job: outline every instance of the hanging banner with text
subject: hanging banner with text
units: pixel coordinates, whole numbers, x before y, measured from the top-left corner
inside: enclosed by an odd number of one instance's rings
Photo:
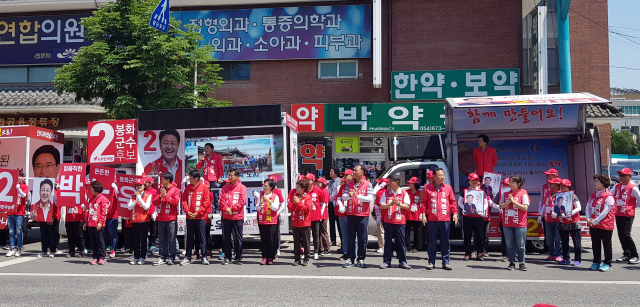
[[[194,25],[204,38],[204,44],[211,44],[214,48],[213,57],[220,61],[263,60],[272,59],[312,59],[335,58],[371,58],[371,5],[346,5],[335,6],[269,8],[234,10],[198,11],[182,11],[172,12],[172,16],[181,21],[184,29],[188,25]]]
[[[92,166],[89,174],[89,178],[91,182],[96,181],[102,183],[104,189],[102,193],[110,199],[111,199],[111,194],[113,191],[112,185],[115,181],[115,177],[116,173],[114,168],[105,167],[99,166]]]
[[[547,129],[578,128],[578,105],[572,105],[532,106],[516,106],[510,107],[481,107],[455,108],[453,111],[453,131],[470,131],[513,130],[528,129],[526,130]]]
[[[137,120],[132,119],[128,120],[124,120],[91,122],[88,123],[88,131],[89,133],[87,142],[89,159],[89,164],[109,164],[136,163],[138,155],[137,136]]]
[[[520,72],[518,68],[505,68],[503,69],[454,70],[436,71],[414,71],[392,72],[392,100],[437,100],[452,97],[468,97],[510,95],[520,95]]]
[[[58,206],[63,207],[78,207],[85,203],[85,189],[84,180],[86,173],[86,164],[82,163],[63,163],[61,169],[58,189],[59,193],[57,201]]]
[[[143,178],[142,176],[122,174],[116,174],[116,182],[119,191],[118,196],[116,201],[117,207],[117,212],[120,217],[132,217],[132,211],[128,209],[128,204],[131,199],[135,193],[135,183],[138,179]]]

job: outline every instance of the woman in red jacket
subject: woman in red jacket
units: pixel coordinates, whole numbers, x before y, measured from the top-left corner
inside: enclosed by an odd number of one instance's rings
[[[598,270],[603,272],[607,272],[611,270],[612,258],[612,237],[615,221],[615,200],[613,195],[607,188],[610,184],[610,178],[605,175],[599,174],[593,176],[596,192],[591,195],[586,207],[586,215],[590,229],[593,253],[593,263],[590,270]],[[602,250],[604,247],[604,263],[601,265]]]
[[[31,206],[31,219],[39,223],[39,226],[41,238],[41,253],[37,256],[38,258],[47,257],[53,258],[56,251],[57,243],[57,236],[55,235],[54,216],[55,216],[54,212],[56,209],[52,199],[53,192],[53,182],[48,179],[40,181],[39,192],[40,200]]]
[[[309,263],[309,247],[311,222],[310,217],[310,213],[312,206],[312,197],[307,193],[308,185],[309,185],[308,180],[303,179],[296,182],[296,193],[289,199],[288,208],[289,212],[291,212],[291,218],[294,246],[294,251],[295,259],[292,266],[297,266],[301,264],[306,267]],[[301,263],[301,242],[304,249],[304,262]]]
[[[135,184],[135,192],[128,204],[128,209],[132,211],[131,223],[132,227],[134,257],[130,262],[131,265],[143,265],[145,262],[147,251],[147,235],[149,227],[150,218],[149,207],[150,209],[152,195],[145,192],[144,180],[140,177]]]
[[[103,265],[105,256],[105,246],[103,225],[105,225],[106,217],[109,206],[109,200],[102,194],[103,188],[103,184],[97,181],[93,181],[90,185],[93,197],[90,203],[86,222],[84,226],[84,229],[88,230],[89,238],[91,243],[93,254],[93,260],[89,263],[92,265],[98,264]]]
[[[263,184],[263,190],[260,194],[255,190],[254,195],[255,199],[256,197],[258,226],[260,233],[262,258],[261,265],[272,265],[277,252],[277,229],[279,226],[279,214],[280,202],[279,198],[274,192],[276,185],[275,181],[269,177]]]
[[[515,270],[515,256],[517,251],[520,271],[527,271],[525,264],[525,252],[527,216],[527,212],[530,202],[527,192],[522,188],[523,180],[520,176],[515,175],[510,178],[510,184],[511,192],[508,193],[506,199],[499,206],[503,211],[503,228],[505,235],[505,239],[507,247],[507,252],[510,263],[507,270]]]

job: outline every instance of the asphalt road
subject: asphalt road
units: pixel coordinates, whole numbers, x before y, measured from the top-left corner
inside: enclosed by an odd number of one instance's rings
[[[610,273],[593,272],[588,270],[592,256],[590,240],[584,240],[583,267],[561,266],[544,260],[545,255],[527,255],[528,272],[505,270],[507,264],[500,261],[498,256],[499,242],[492,243],[489,258],[485,261],[462,261],[462,243],[454,242],[452,256],[453,271],[442,270],[426,271],[426,252],[410,253],[407,259],[413,270],[398,269],[394,258],[394,268],[383,270],[377,268],[382,261],[381,254],[368,250],[367,269],[355,268],[343,269],[336,253],[313,262],[307,267],[292,267],[291,244],[285,240],[283,255],[271,266],[259,266],[260,256],[256,248],[246,250],[244,265],[222,265],[215,259],[209,267],[201,265],[152,267],[149,262],[143,266],[131,266],[123,253],[101,266],[89,266],[89,258],[64,258],[64,254],[53,258],[35,259],[40,243],[32,243],[25,247],[24,257],[0,258],[0,306],[69,304],[78,305],[175,306],[217,304],[240,306],[275,305],[370,305],[379,306],[388,305],[527,306],[543,303],[563,306],[638,306],[637,294],[640,289],[640,265],[616,264]],[[614,232],[614,258],[620,256],[621,250]],[[640,241],[640,223],[635,223],[633,237]],[[249,247],[256,247],[256,241],[250,241]]]

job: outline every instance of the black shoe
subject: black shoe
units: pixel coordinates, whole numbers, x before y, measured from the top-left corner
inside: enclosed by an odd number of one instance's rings
[[[522,271],[527,271],[527,269],[524,263],[520,263],[519,265],[519,269]]]
[[[448,270],[452,270],[452,266],[451,265],[447,263],[448,264],[443,264],[443,269]]]
[[[301,263],[299,262],[301,261],[297,260],[293,262],[292,265],[293,266],[297,266]]]
[[[636,264],[640,263],[640,259],[637,257],[632,257],[632,258],[628,260],[628,264]]]
[[[237,265],[242,265],[243,264],[241,260],[236,260],[233,262]]]
[[[343,254],[344,252],[340,247],[337,251],[338,254]]]
[[[514,263],[510,263],[507,269],[508,270],[512,271],[515,270],[515,265]]]
[[[340,257],[340,259],[345,260],[346,260],[349,258],[345,255],[344,255]]]
[[[626,262],[630,260],[630,258],[626,256],[622,256],[622,257],[616,260],[616,262]]]
[[[309,260],[306,260],[302,262],[302,266],[308,266],[309,264]]]

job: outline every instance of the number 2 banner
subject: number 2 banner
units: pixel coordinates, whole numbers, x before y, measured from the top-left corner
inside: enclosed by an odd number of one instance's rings
[[[86,203],[86,197],[84,181],[87,165],[83,163],[63,163],[61,169],[60,175],[59,195],[57,201],[59,207],[76,207]]]
[[[16,188],[15,188],[18,183],[18,170],[0,169],[0,212],[6,212],[10,214],[15,212],[16,198],[18,197]]]
[[[136,163],[138,154],[137,137],[137,120],[133,119],[129,120],[106,121],[94,122],[88,122],[88,128],[89,134],[87,142],[88,148],[89,164],[95,165],[98,164],[109,164]]]
[[[135,193],[135,183],[139,178],[143,178],[142,176],[134,175],[120,174],[116,174],[116,183],[118,187],[119,192],[117,196],[116,202],[117,206],[117,212],[119,216],[124,217],[132,217],[132,211],[128,209],[128,204],[132,197]]]

